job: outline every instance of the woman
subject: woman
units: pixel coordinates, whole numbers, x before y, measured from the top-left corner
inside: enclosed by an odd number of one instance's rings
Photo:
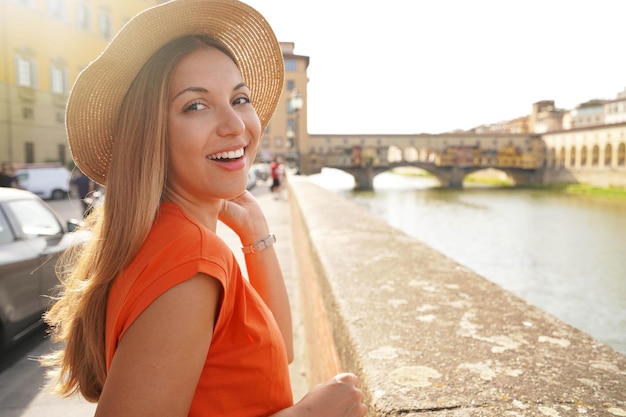
[[[60,269],[65,291],[46,317],[56,340],[65,342],[65,349],[46,361],[58,369],[58,391],[65,396],[78,391],[89,400],[98,402],[96,416],[363,416],[366,411],[356,376],[344,373],[315,388],[294,406],[287,367],[293,355],[290,311],[285,287],[268,226],[257,202],[246,190],[247,172],[254,160],[261,134],[275,109],[283,86],[282,52],[269,25],[255,10],[234,0],[175,0],[146,10],[129,21],[100,57],[80,74],[69,98],[66,121],[71,151],[77,166],[92,179],[107,187],[107,201],[86,219],[94,237]],[[235,231],[243,242],[249,283],[244,279],[233,254],[215,233],[218,219]]]

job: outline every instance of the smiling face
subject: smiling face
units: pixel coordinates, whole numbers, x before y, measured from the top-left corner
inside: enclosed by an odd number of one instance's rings
[[[232,199],[246,190],[247,172],[254,160],[261,131],[261,125],[250,99],[250,90],[243,81],[240,71],[232,60],[220,50],[207,46],[196,50],[182,58],[174,68],[170,76],[169,99],[167,119],[168,149],[168,171],[167,180],[168,194],[196,203],[222,199]]]

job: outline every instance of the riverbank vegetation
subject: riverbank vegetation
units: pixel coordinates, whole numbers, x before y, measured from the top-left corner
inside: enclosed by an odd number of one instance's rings
[[[570,194],[585,195],[606,198],[626,200],[626,187],[600,187],[584,184],[537,184],[525,188],[559,192]],[[465,177],[464,183],[475,185],[483,185],[491,187],[511,187],[515,186],[514,182],[503,172],[495,170],[482,170]],[[410,177],[433,177],[433,175],[423,170],[410,167],[402,167],[392,170],[394,174]]]
[[[626,200],[626,188],[620,187],[600,187],[584,184],[550,184],[546,185],[541,185],[533,186],[533,188],[557,191],[569,194],[586,195],[607,198],[612,198]]]

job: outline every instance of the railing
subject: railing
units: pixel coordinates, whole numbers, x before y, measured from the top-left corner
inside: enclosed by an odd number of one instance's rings
[[[311,384],[323,381],[339,371],[351,371],[360,375],[371,416],[535,416],[626,415],[626,358],[611,348],[531,305],[371,215],[359,206],[313,184],[304,177],[289,177],[289,190],[294,244],[308,349]]]

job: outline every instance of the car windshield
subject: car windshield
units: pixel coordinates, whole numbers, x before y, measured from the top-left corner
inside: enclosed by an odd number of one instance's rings
[[[21,200],[9,202],[8,205],[18,221],[24,234],[30,237],[43,236],[54,236],[63,232],[62,226],[53,214],[39,200]]]
[[[13,234],[11,230],[8,222],[2,210],[0,210],[0,244],[7,243],[13,241]]]

